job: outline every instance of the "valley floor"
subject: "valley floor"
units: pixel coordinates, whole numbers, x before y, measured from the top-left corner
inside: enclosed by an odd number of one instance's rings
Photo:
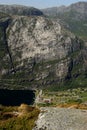
[[[10,106],[8,107],[0,105],[0,130],[86,130],[87,126],[87,88],[79,88],[75,89],[71,89],[62,91],[53,91],[43,90],[43,93],[41,89],[38,95],[38,92],[36,96],[37,102],[36,106],[30,106],[26,104],[21,104],[21,106],[13,106],[15,107]],[[52,102],[47,102],[50,100]],[[40,99],[37,98],[38,96]],[[39,101],[40,100],[40,103]]]

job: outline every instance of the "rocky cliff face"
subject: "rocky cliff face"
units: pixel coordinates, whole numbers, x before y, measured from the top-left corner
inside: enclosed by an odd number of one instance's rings
[[[1,88],[18,89],[27,89],[39,87],[50,87],[57,88],[62,85],[66,82],[68,81],[72,82],[71,81],[77,78],[76,85],[77,86],[81,84],[78,82],[78,78],[82,71],[84,72],[85,68],[85,62],[83,54],[83,42],[76,37],[71,33],[62,27],[58,20],[57,22],[56,22],[44,17],[38,16],[29,16],[31,17],[23,16],[12,16],[14,17],[10,17],[10,21],[4,32],[4,38],[2,35],[1,39],[2,43],[6,43],[5,44],[4,48],[8,50],[7,51],[2,57],[1,56],[3,63],[1,66],[1,74],[0,72],[1,77],[0,84],[1,84]],[[2,25],[1,27],[3,28],[6,26]],[[7,66],[3,66],[6,62]],[[4,21],[8,22],[4,18]],[[82,83],[81,83],[82,86],[84,84]],[[4,23],[3,21],[1,22]]]
[[[4,74],[5,72],[6,74],[6,68],[9,68],[12,64],[13,66],[12,59],[9,49],[8,45],[7,40],[6,30],[11,21],[11,18],[8,16],[2,13],[1,15],[0,13],[0,76]]]

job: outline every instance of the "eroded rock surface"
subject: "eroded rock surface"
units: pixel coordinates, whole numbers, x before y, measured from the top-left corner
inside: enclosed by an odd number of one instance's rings
[[[84,49],[84,45],[83,41],[79,40],[76,36],[65,29],[64,28],[59,21],[51,20],[50,19],[43,16],[14,16],[14,15],[10,17],[10,21],[7,27],[6,26],[3,33],[4,24],[3,23],[7,20],[1,21],[2,25],[0,26],[2,31],[1,34],[4,33],[4,38],[2,34],[1,37],[1,44],[0,46],[5,43],[4,48],[4,50],[3,48],[5,54],[1,55],[1,73],[0,73],[2,80],[4,75],[4,79],[9,79],[10,81],[7,80],[3,83],[7,83],[6,84],[5,88],[10,88],[9,85],[10,83],[13,85],[10,85],[13,88],[22,89],[27,89],[45,87],[45,88],[51,86],[57,86],[71,79],[75,79],[83,73],[84,73],[87,67],[86,62],[87,61],[86,56],[87,58],[86,50]],[[76,82],[77,86],[81,83],[77,81]]]
[[[86,130],[87,126],[87,110],[80,110],[74,109],[58,108],[41,108],[42,113],[40,113],[40,114],[36,123],[35,129],[34,127],[33,130]]]

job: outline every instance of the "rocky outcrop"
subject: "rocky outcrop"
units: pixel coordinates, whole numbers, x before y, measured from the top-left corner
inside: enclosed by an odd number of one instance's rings
[[[42,111],[39,115],[37,122],[36,120],[36,124],[35,128],[32,129],[34,130],[85,130],[87,127],[87,123],[86,125],[87,119],[87,110],[78,110],[74,109],[58,108],[41,108],[41,112]]]
[[[83,45],[82,41],[78,39],[75,35],[66,30],[63,26],[62,27],[59,21],[57,21],[51,20],[47,18],[39,16],[29,16],[31,17],[23,16],[13,16],[10,23],[6,29],[6,39],[4,36],[4,42],[5,40],[7,44],[9,49],[8,57],[9,57],[11,67],[6,66],[6,67],[2,66],[2,72],[6,72],[4,73],[6,74],[2,73],[2,74],[1,78],[8,79],[9,79],[9,83],[8,84],[8,80],[5,81],[6,85],[5,87],[7,88],[13,87],[11,88],[22,89],[26,89],[40,87],[48,87],[52,85],[53,87],[56,86],[60,86],[60,84],[77,77],[81,74],[82,71],[85,71],[85,67],[83,70],[84,63],[83,52]],[[3,57],[4,61],[6,61],[7,55]],[[9,86],[10,83],[11,83],[10,87]]]

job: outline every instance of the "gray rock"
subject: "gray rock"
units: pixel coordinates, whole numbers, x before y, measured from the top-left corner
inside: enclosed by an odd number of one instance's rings
[[[40,113],[40,114],[37,121],[36,122],[36,126],[32,129],[35,130],[86,130],[87,126],[87,110],[78,110],[74,109],[58,108],[41,108],[42,113]]]
[[[82,41],[80,40],[73,34],[67,30],[57,21],[51,20],[45,17],[39,16],[29,16],[31,17],[23,16],[14,16],[13,14],[13,17],[9,17],[10,21],[9,23],[8,20],[4,19],[5,20],[1,21],[1,26],[5,27],[4,28],[2,32],[3,37],[0,39],[1,43],[5,43],[4,48],[5,50],[6,48],[5,55],[1,56],[1,61],[2,59],[1,66],[1,77],[4,75],[7,80],[9,75],[11,74],[10,79],[14,85],[19,79],[19,84],[21,83],[22,85],[22,82],[24,86],[24,90],[26,88],[40,87],[39,88],[43,86],[49,86],[53,84],[57,84],[57,85],[62,82],[62,83],[67,79],[69,79],[75,77],[79,75],[84,71],[85,73],[86,63],[86,59],[82,57],[87,57],[86,50],[83,51],[83,48],[81,47],[82,43]],[[29,86],[25,86],[24,82],[28,82],[26,84],[30,84]],[[73,69],[77,67],[76,66],[79,66],[76,71]],[[2,72],[3,69],[8,74]],[[4,62],[8,64],[5,66]],[[20,88],[21,90],[21,84],[20,86],[19,90]]]

